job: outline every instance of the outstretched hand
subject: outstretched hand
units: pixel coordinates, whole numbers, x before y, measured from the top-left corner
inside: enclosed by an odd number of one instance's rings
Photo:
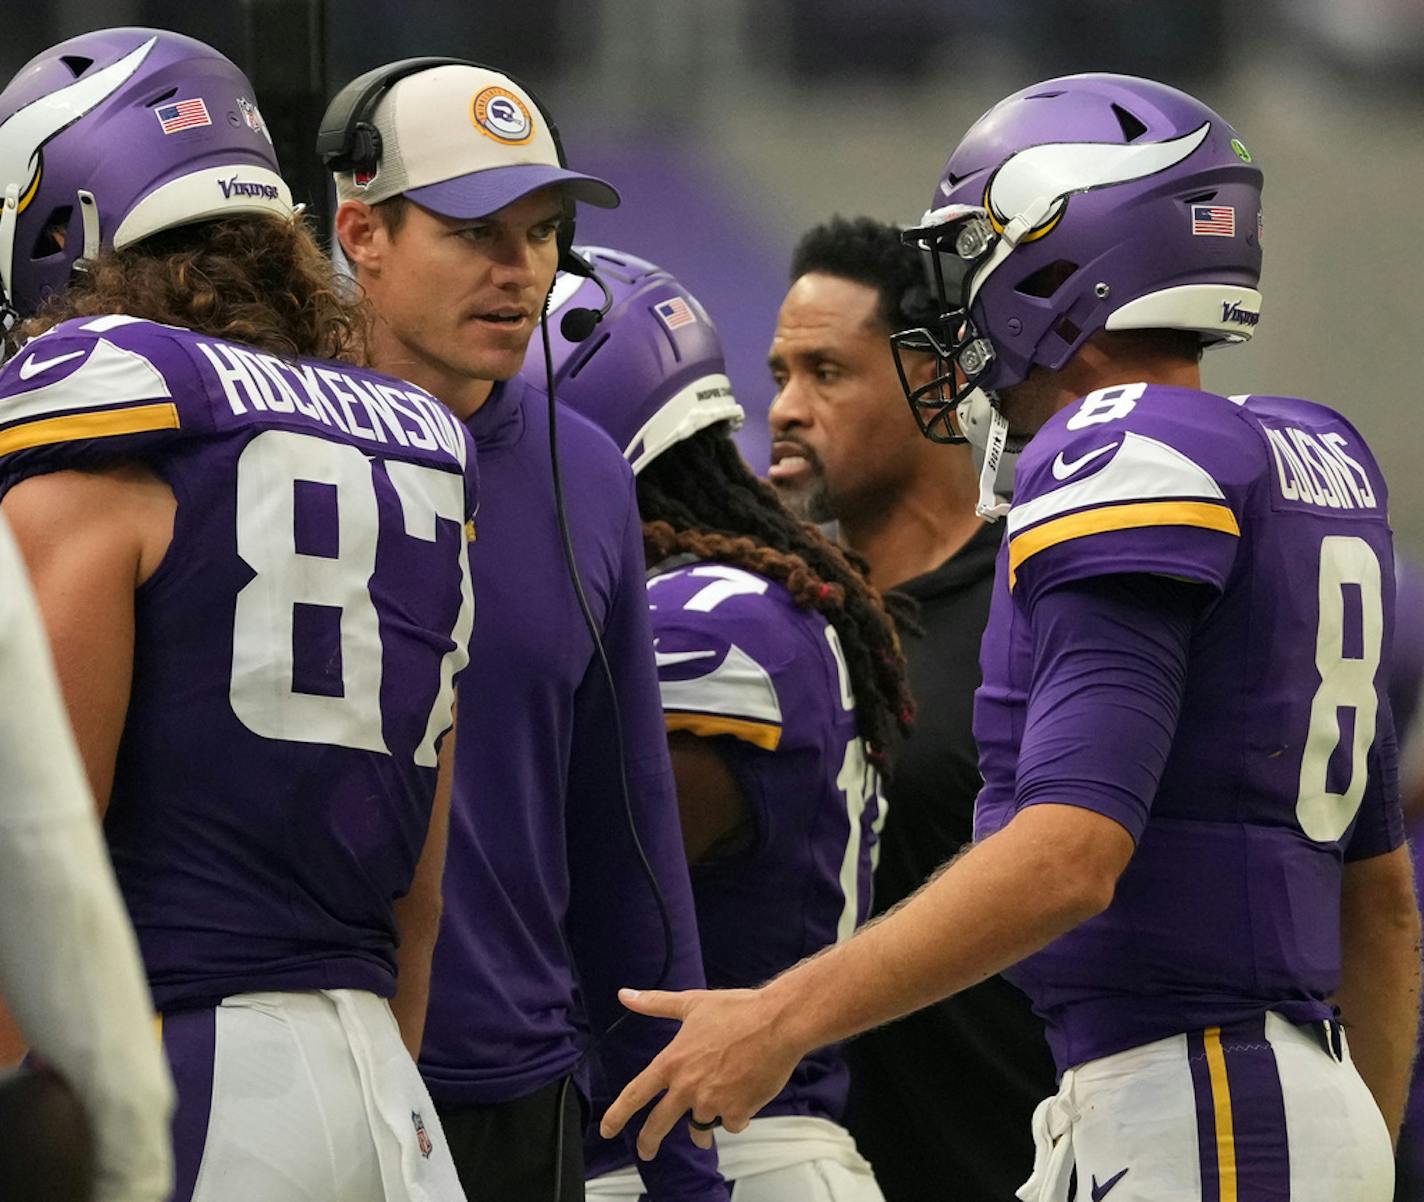
[[[645,1160],[654,1158],[663,1139],[685,1114],[706,1123],[716,1119],[731,1133],[743,1130],[752,1116],[781,1090],[807,1049],[798,1046],[785,1034],[765,990],[696,990],[681,992],[623,990],[618,994],[623,1005],[640,1014],[682,1020],[682,1029],[645,1070],[631,1081],[604,1114],[599,1130],[606,1139],[615,1137],[634,1115],[661,1093],[663,1097],[651,1111],[637,1138],[638,1155]],[[690,1136],[699,1147],[712,1147],[712,1131],[693,1128]]]

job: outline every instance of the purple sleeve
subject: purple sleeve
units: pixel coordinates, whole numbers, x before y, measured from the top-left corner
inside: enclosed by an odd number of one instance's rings
[[[1344,858],[1348,861],[1362,860],[1393,851],[1404,842],[1404,822],[1400,800],[1397,738],[1390,705],[1380,706],[1376,737],[1369,756],[1369,771],[1364,794],[1354,828],[1345,849]]]
[[[1120,823],[1137,842],[1141,836],[1171,748],[1183,694],[1188,653],[1194,621],[1210,590],[1203,585],[1151,575],[1118,575],[1085,580],[1040,594],[1030,612],[1035,664],[1016,776],[1015,808],[1038,803],[1070,804],[1098,812]]]
[[[633,1015],[618,1004],[616,990],[624,985],[681,990],[705,986],[700,947],[664,726],[645,591],[642,540],[630,479],[629,521],[624,542],[618,591],[601,634],[617,687],[627,765],[632,820],[669,910],[672,940],[667,979],[658,982],[668,944],[659,910],[630,833],[614,750],[617,737],[605,679],[595,659],[576,694],[574,732],[569,764],[567,823],[571,892],[566,931],[594,1036],[623,1019],[597,1046],[604,1082],[615,1093],[645,1067],[676,1033],[677,1023]],[[727,1188],[716,1168],[716,1153],[697,1149],[681,1123],[652,1162],[638,1162],[650,1202],[727,1202]],[[642,1117],[629,1123],[624,1136],[630,1154]]]

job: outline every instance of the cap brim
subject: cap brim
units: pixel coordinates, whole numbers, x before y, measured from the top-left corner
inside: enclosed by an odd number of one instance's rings
[[[619,207],[621,199],[616,190],[604,180],[556,166],[541,164],[527,164],[492,168],[409,190],[404,195],[433,212],[455,219],[472,219],[486,216],[541,188],[558,185],[575,200],[608,209]]]

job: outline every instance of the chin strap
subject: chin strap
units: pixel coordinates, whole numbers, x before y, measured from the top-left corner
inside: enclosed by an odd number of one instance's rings
[[[995,407],[992,412],[980,478],[980,494],[975,514],[986,521],[994,521],[1008,513],[1011,507],[1011,502],[997,493],[995,487],[1008,438],[1009,429],[1007,420]]]
[[[19,184],[11,184],[6,188],[0,208],[0,326],[7,331],[13,324],[16,314],[14,306],[13,274],[12,270],[14,237],[18,214]]]
[[[80,205],[83,240],[80,255],[74,263],[74,270],[87,271],[89,263],[100,254],[100,221],[96,202],[92,192],[81,189],[76,192]]]

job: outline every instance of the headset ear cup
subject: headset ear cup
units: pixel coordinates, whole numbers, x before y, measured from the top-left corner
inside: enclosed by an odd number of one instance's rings
[[[350,168],[357,170],[373,170],[380,161],[382,150],[382,142],[379,130],[372,124],[363,121],[356,124],[353,133],[350,156]]]
[[[559,253],[559,270],[582,276],[591,275],[591,267],[579,256],[574,254],[576,206],[572,200],[565,196],[562,201],[563,212],[556,243]]]

